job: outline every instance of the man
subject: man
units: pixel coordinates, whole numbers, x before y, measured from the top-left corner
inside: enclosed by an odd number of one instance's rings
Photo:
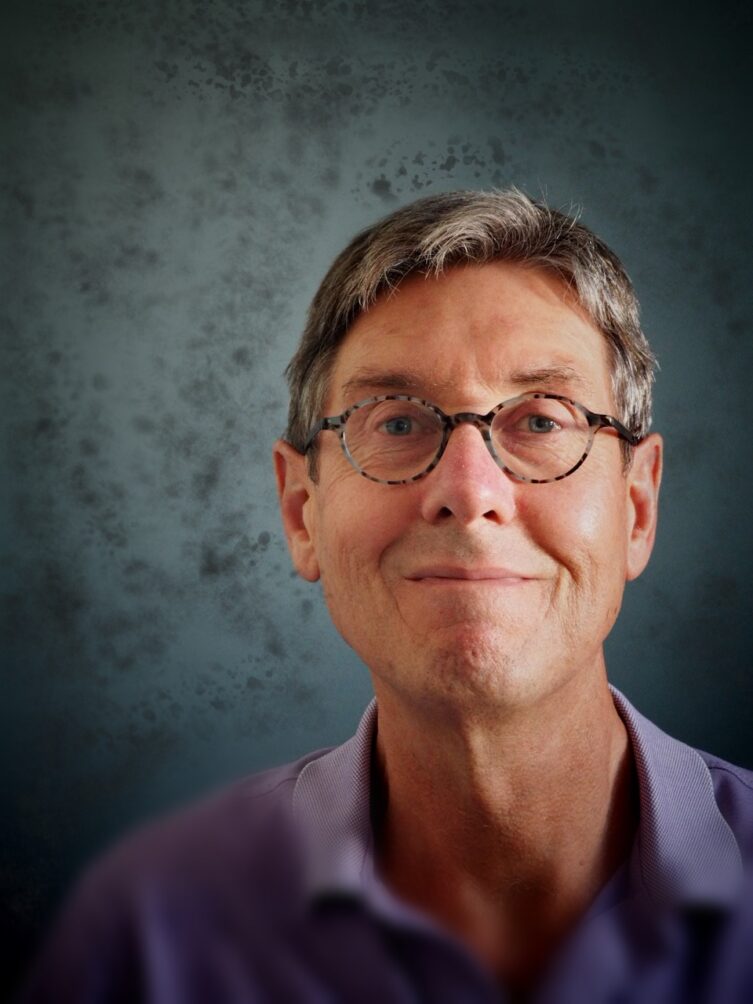
[[[334,624],[371,670],[376,698],[350,742],[241,783],[218,798],[130,840],[88,875],[40,965],[29,1000],[330,1001],[742,1002],[753,999],[751,899],[743,883],[753,847],[753,775],[666,737],[608,685],[602,645],[620,609],[624,584],[644,570],[655,540],[662,440],[649,432],[653,357],[641,330],[632,285],[616,257],[584,226],[513,191],[439,195],[400,210],[357,237],[335,262],[314,299],[300,348],[288,368],[291,396],[289,428],[274,453],[283,524],[296,570],[308,581],[320,581]]]

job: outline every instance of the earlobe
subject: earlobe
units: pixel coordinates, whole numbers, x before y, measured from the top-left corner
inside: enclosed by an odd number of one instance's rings
[[[658,502],[662,471],[663,441],[659,434],[650,434],[635,448],[631,466],[627,474],[629,516],[627,548],[627,580],[636,579],[646,567],[652,551],[655,538],[658,514]]]
[[[292,561],[299,575],[308,581],[313,582],[319,580],[320,572],[315,546],[311,511],[312,505],[312,483],[308,474],[306,457],[284,440],[278,440],[273,447],[273,456],[281,517]]]

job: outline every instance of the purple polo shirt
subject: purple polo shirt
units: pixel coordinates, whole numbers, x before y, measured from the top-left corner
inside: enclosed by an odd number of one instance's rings
[[[370,703],[354,736],[345,744],[241,781],[213,798],[131,836],[91,868],[72,897],[30,979],[24,1002],[148,1002],[155,1004],[256,1004],[262,1002],[429,1004],[512,1001],[457,940],[428,917],[398,900],[375,872],[370,807],[373,746],[377,722],[376,702]],[[630,857],[605,886],[544,973],[525,1004],[751,1004],[753,1000],[753,907],[749,867],[753,859],[753,775],[664,735],[613,688],[614,701],[630,736],[640,790],[640,823]]]

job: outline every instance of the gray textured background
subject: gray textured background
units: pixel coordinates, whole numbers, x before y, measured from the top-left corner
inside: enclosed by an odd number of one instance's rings
[[[558,206],[581,203],[584,219],[621,254],[643,300],[645,327],[661,360],[655,426],[666,435],[668,455],[659,542],[649,572],[628,590],[623,617],[608,646],[611,676],[641,708],[679,737],[753,767],[751,724],[751,363],[750,13],[743,2],[671,9],[598,3],[310,2],[82,2],[5,4],[2,127],[2,450],[0,578],[3,623],[1,864],[4,979],[9,982],[81,862],[128,827],[225,779],[347,737],[370,693],[366,672],[330,627],[318,590],[293,578],[276,513],[269,456],[287,406],[281,372],[293,350],[308,302],[329,261],[354,231],[399,204],[431,191],[514,183]]]

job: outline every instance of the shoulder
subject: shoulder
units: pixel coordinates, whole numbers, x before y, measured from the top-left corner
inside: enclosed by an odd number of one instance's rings
[[[251,866],[266,844],[293,832],[292,801],[296,783],[304,767],[328,751],[320,749],[293,762],[243,778],[201,799],[135,830],[103,855],[88,871],[87,880],[119,877],[144,881],[178,870],[197,879],[206,874],[216,876],[235,867],[239,859]]]
[[[705,900],[721,903],[737,898],[742,866],[748,871],[753,863],[753,775],[749,771],[697,749],[669,735],[635,709],[623,694],[612,688],[615,705],[626,727],[630,739],[640,792],[639,834],[644,878],[651,895],[658,900],[683,898],[685,902]]]
[[[73,889],[31,974],[25,1001],[132,1001],[147,996],[143,983],[154,978],[155,967],[187,979],[188,970],[213,952],[219,952],[226,936],[249,945],[249,956],[260,933],[293,909],[300,886],[300,846],[293,811],[293,792],[303,769],[328,751],[322,749],[281,767],[249,776],[177,812],[137,829],[95,860]]]
[[[729,827],[733,832],[744,855],[753,862],[753,772],[728,762],[712,754],[697,749],[698,754],[705,763],[710,775],[716,802]]]

